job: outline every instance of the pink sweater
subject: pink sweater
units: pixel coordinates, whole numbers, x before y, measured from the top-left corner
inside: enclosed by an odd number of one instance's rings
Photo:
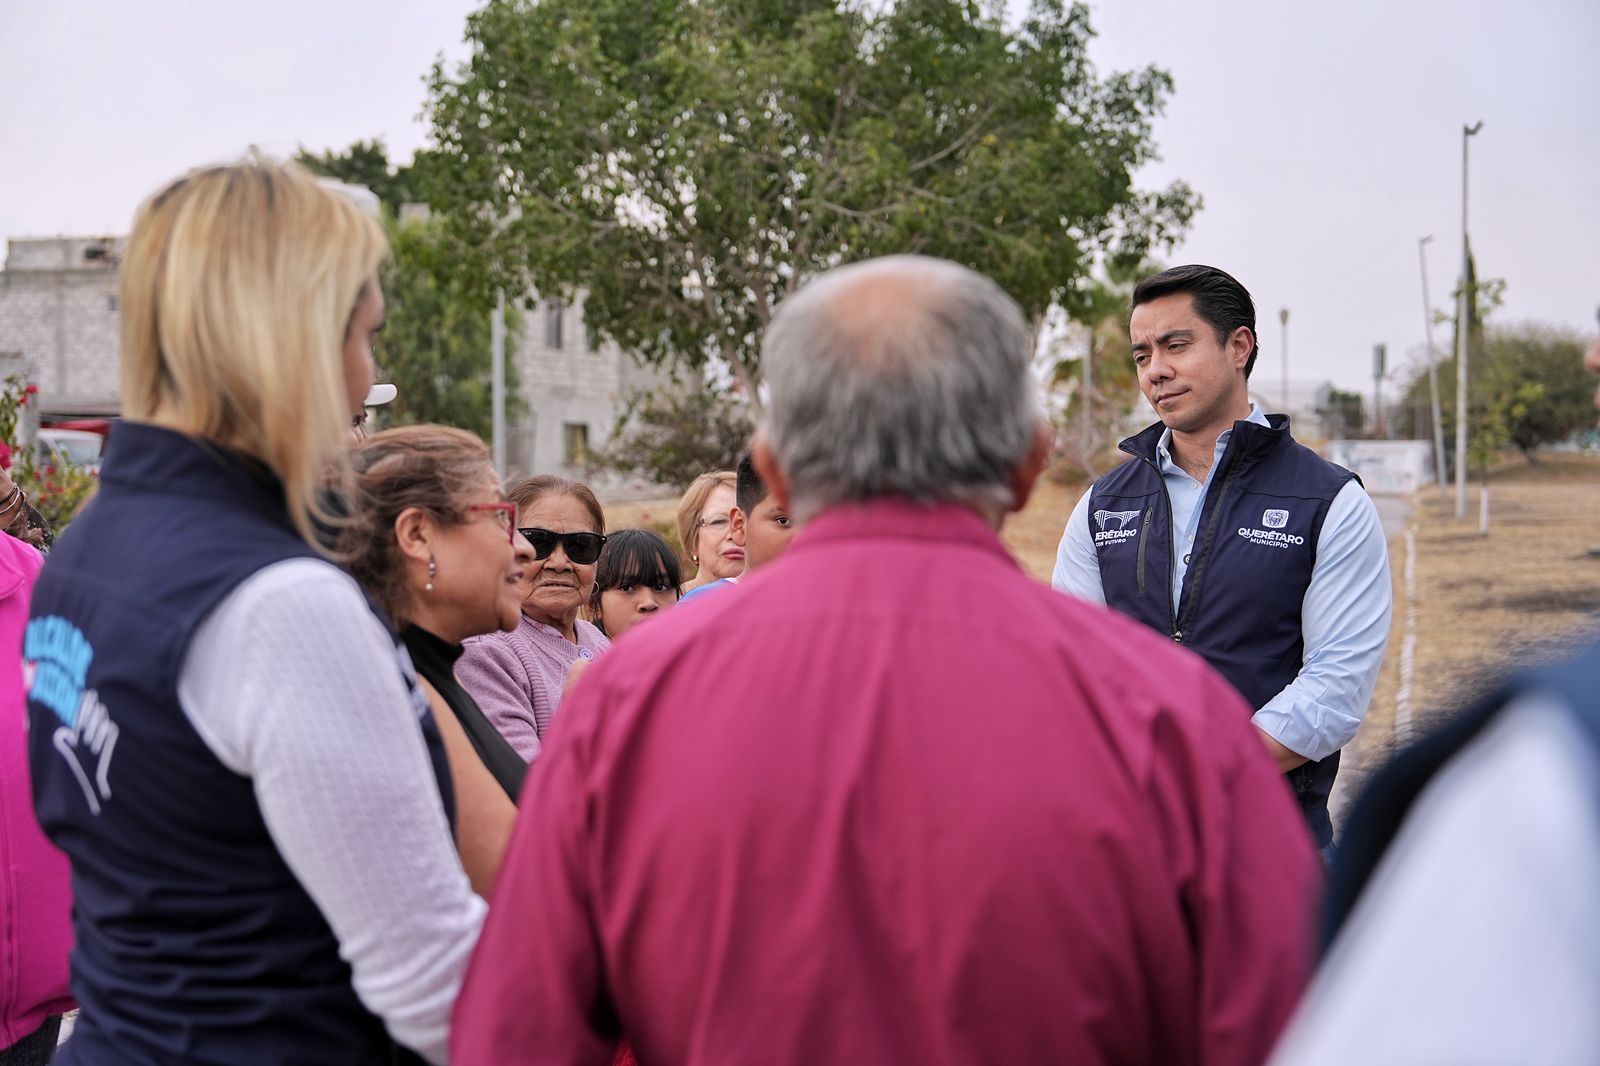
[[[28,739],[20,655],[33,584],[43,560],[35,549],[8,536],[0,535],[0,649],[7,649],[0,657],[0,1048],[6,1048],[32,1033],[48,1017],[73,1008],[68,992],[68,957],[71,947],[69,867],[65,856],[46,840],[37,823],[32,805],[27,748]]]

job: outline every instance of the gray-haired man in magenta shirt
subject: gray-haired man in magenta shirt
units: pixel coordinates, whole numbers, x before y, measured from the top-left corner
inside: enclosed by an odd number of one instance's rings
[[[996,531],[1026,501],[1051,445],[1031,374],[1031,337],[1021,311],[992,281],[944,261],[901,256],[832,270],[784,301],[763,341],[772,399],[754,453],[765,486],[802,528],[782,556],[724,595],[622,644],[590,671],[529,781],[522,814],[455,1017],[454,1063],[608,1063],[621,1037],[644,1063],[1254,1063],[1263,1059],[1305,981],[1317,864],[1297,813],[1235,692],[1200,660],[1133,622],[1033,583],[1008,554]]]

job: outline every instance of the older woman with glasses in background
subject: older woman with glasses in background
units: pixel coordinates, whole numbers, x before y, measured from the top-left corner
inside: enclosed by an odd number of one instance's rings
[[[730,514],[736,503],[736,474],[732,471],[715,471],[699,475],[681,497],[677,518],[678,530],[690,579],[682,585],[684,594],[719,580],[737,577],[744,569],[744,547],[730,536]]]
[[[520,622],[512,632],[495,633],[467,641],[457,671],[463,685],[506,740],[527,762],[535,759],[561,699],[568,670],[574,662],[592,659],[610,646],[609,640],[593,625],[578,616],[593,592],[597,560],[605,543],[603,510],[591,489],[578,482],[547,474],[521,480],[507,494],[517,508],[517,528],[533,549],[534,560],[523,572]]]

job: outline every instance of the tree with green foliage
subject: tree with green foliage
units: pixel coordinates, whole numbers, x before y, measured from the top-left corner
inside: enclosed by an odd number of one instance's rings
[[[685,487],[704,471],[733,469],[747,446],[754,428],[747,405],[709,388],[691,389],[672,388],[631,396],[620,413],[610,441],[598,458],[600,464],[620,472],[646,477],[660,484]]]
[[[751,404],[759,407],[759,338],[778,303],[808,276],[847,261],[902,251],[950,258],[994,277],[1040,326],[1052,307],[1077,310],[1095,262],[1138,259],[1180,235],[1200,201],[1183,182],[1152,193],[1135,188],[1132,174],[1155,155],[1152,125],[1173,85],[1158,68],[1099,76],[1085,54],[1092,30],[1085,5],[1036,0],[1019,26],[971,0],[704,0],[491,0],[467,22],[471,57],[457,69],[434,68],[429,103],[437,148],[426,194],[471,244],[490,246],[508,287],[554,294],[584,290],[589,325],[647,363],[699,367],[715,359],[728,367]]]
[[[416,175],[412,165],[398,166],[391,164],[384,142],[379,138],[369,141],[357,141],[344,150],[327,149],[321,152],[310,152],[302,146],[295,160],[316,173],[350,184],[364,186],[374,193],[390,212],[397,216],[403,203],[420,201]]]
[[[1325,399],[1317,408],[1317,413],[1323,420],[1325,433],[1333,440],[1363,436],[1365,426],[1364,397],[1358,392],[1330,388]],[[1426,380],[1422,383],[1426,389]]]
[[[1056,418],[1058,450],[1073,469],[1092,479],[1099,473],[1102,457],[1115,443],[1142,397],[1132,356],[1129,320],[1132,292],[1138,281],[1161,271],[1160,265],[1142,261],[1108,263],[1103,277],[1092,278],[1080,291],[1071,317],[1078,327],[1073,354],[1051,360],[1048,384],[1067,393],[1067,401]]]
[[[392,250],[380,273],[387,304],[386,324],[375,353],[380,379],[396,384],[398,396],[380,415],[385,424],[441,423],[467,429],[487,439],[492,431],[490,325],[495,290],[487,259],[458,238],[450,226],[435,216],[398,221],[399,207],[417,199],[417,165],[393,166],[381,141],[359,141],[342,151],[300,152],[296,159],[317,173],[371,189],[384,204],[384,224]],[[514,360],[507,360],[508,415],[516,412],[517,381]],[[508,350],[513,350],[520,317],[508,306]]]
[[[1593,385],[1581,362],[1586,343],[1577,333],[1537,324],[1522,325],[1490,328],[1469,356],[1469,458],[1474,466],[1484,467],[1504,448],[1515,445],[1530,462],[1536,462],[1539,447],[1566,439],[1594,424]],[[1425,366],[1414,375],[1398,414],[1401,431],[1419,436],[1429,431],[1427,424],[1419,423],[1414,411],[1426,410],[1427,378]],[[1447,438],[1455,433],[1455,392],[1442,389],[1441,416]],[[1456,362],[1453,356],[1439,363],[1440,380],[1454,380]]]
[[[466,429],[487,440],[492,432],[491,317],[494,302],[478,262],[463,250],[441,219],[387,221],[392,253],[381,271],[388,315],[376,352],[381,377],[396,384],[398,396],[383,412],[388,424],[441,423]],[[507,415],[514,418],[518,407],[515,360],[506,359]],[[509,304],[507,312],[507,351],[514,352],[521,318]]]

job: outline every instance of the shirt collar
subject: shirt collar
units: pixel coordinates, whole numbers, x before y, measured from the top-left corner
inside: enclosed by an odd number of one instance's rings
[[[836,506],[811,519],[795,536],[787,551],[808,551],[827,542],[887,537],[966,544],[1002,557],[1017,564],[993,528],[973,510],[954,503],[914,503],[897,499],[887,498]]]
[[[1171,452],[1172,430],[1168,428],[1163,431],[1158,441],[1156,449],[1159,464],[1163,472],[1178,472],[1180,469],[1172,458]],[[1250,412],[1244,420],[1271,429],[1271,424],[1266,415],[1257,404],[1252,401],[1250,405]],[[1233,431],[1231,427],[1219,435],[1216,443],[1214,455],[1219,457],[1227,446]]]

